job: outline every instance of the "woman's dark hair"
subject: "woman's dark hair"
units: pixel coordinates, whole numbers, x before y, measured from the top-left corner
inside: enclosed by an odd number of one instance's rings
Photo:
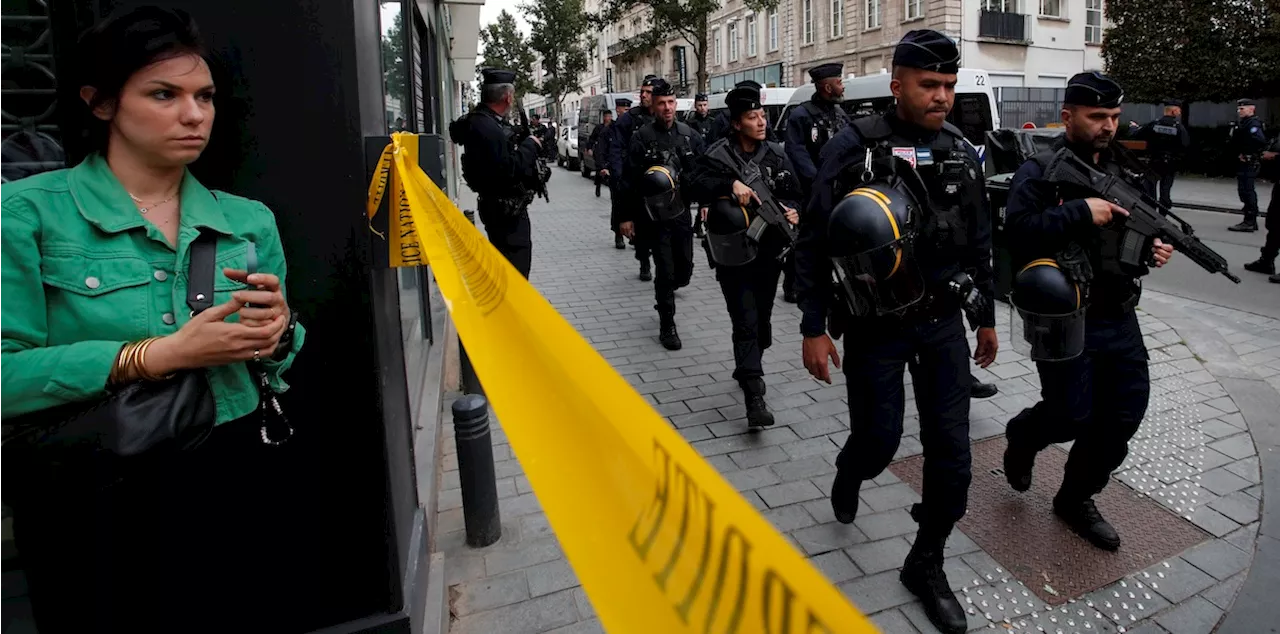
[[[96,107],[117,101],[126,82],[136,72],[154,63],[190,54],[207,57],[206,50],[195,22],[186,11],[144,6],[122,12],[116,12],[84,33],[79,40],[79,80],[75,87],[91,86],[97,90],[88,107],[88,127],[91,149],[102,150],[106,145],[108,125],[91,114]]]

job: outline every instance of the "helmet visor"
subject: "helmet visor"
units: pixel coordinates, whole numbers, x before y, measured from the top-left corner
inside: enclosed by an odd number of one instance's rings
[[[741,266],[752,262],[758,254],[758,244],[747,235],[746,230],[724,235],[707,232],[706,239],[711,259],[715,264],[725,266]]]
[[[1085,345],[1085,314],[1087,310],[1083,307],[1070,313],[1059,315],[1046,315],[1023,310],[1011,303],[1010,316],[1012,344],[1014,351],[1035,361],[1052,362],[1074,359],[1083,353]]]
[[[912,241],[904,238],[864,252],[848,256],[833,257],[834,270],[852,317],[864,317],[900,313],[923,298],[926,288],[923,276],[914,257]]]

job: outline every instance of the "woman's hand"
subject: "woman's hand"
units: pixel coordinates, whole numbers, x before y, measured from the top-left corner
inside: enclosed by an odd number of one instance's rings
[[[744,206],[748,205],[753,200],[758,204],[760,203],[759,199],[754,191],[748,186],[741,181],[735,180],[732,185],[732,195],[739,205]]]
[[[256,287],[257,290],[245,290],[233,292],[233,299],[247,305],[239,311],[241,323],[250,326],[260,326],[268,324],[277,316],[283,315],[287,323],[289,316],[289,309],[280,288],[280,281],[277,275],[260,273],[248,274],[245,270],[224,269],[223,273],[227,278]]]
[[[784,218],[792,225],[798,225],[799,219],[799,215],[798,211],[789,207],[783,206],[784,212]]]
[[[175,333],[161,338],[148,349],[144,362],[149,373],[163,375],[181,370],[220,366],[260,358],[271,358],[288,322],[287,316],[280,314],[261,325],[227,322],[226,318],[244,309],[242,300],[234,299],[226,303],[212,307],[195,316]]]

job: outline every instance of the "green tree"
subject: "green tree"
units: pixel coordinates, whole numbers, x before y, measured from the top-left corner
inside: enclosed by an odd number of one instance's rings
[[[520,5],[531,26],[530,47],[542,57],[542,68],[546,74],[542,84],[541,93],[551,97],[553,120],[558,120],[562,113],[563,100],[568,93],[581,91],[580,75],[586,70],[590,60],[589,52],[597,45],[596,39],[590,36],[591,25],[583,6],[583,0],[537,0]]]
[[[708,17],[721,7],[721,0],[603,0],[601,12],[592,20],[597,28],[616,22],[637,7],[644,7],[651,16],[648,30],[626,39],[624,51],[616,58],[622,61],[634,60],[663,44],[673,36],[682,36],[692,44],[694,56],[698,63],[696,74],[698,92],[706,92],[708,83],[707,58],[709,48]],[[743,0],[746,7],[758,11],[777,8],[780,0]]]
[[[398,11],[395,16],[392,26],[382,38],[381,46],[382,52],[384,83],[384,93],[400,100],[403,105],[407,106],[407,92],[408,88],[407,69],[406,40],[404,36],[404,24],[403,11]]]
[[[515,88],[517,99],[536,89],[532,77],[535,55],[528,40],[518,28],[514,17],[504,9],[499,15],[496,21],[483,27],[479,33],[482,46],[482,59],[477,69],[477,74],[484,68],[501,68],[515,72],[517,76]]]
[[[1280,84],[1280,17],[1280,0],[1111,0],[1105,4],[1106,15],[1113,25],[1105,33],[1102,53],[1107,72],[1124,86],[1128,97],[1137,102],[1156,102],[1164,97],[1173,96],[1190,101],[1226,102],[1243,96],[1275,95]]]

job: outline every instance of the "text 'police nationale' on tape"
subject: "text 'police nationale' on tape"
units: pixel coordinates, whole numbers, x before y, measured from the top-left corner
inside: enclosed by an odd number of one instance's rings
[[[417,165],[415,136],[393,134],[394,172],[403,188],[419,243],[493,407],[565,553],[602,622],[609,632],[821,634],[876,632],[872,625],[616,373],[611,367],[497,251]]]

